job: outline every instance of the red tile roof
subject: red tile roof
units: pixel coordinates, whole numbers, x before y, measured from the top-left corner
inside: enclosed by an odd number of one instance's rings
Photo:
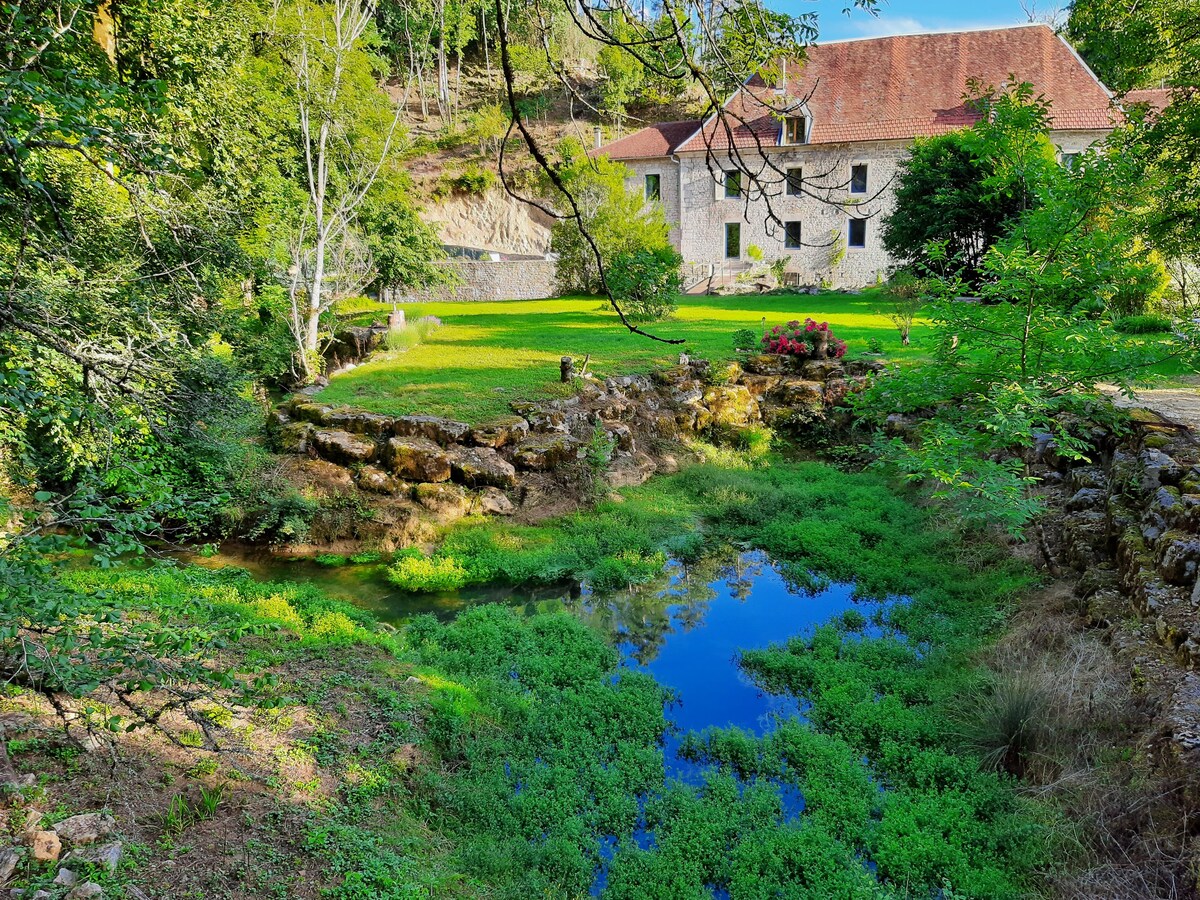
[[[599,148],[600,152],[612,159],[640,159],[665,157],[671,155],[679,145],[698,131],[702,124],[702,120],[693,120],[657,123],[624,138]]]
[[[951,33],[897,36],[826,43],[810,48],[804,63],[792,63],[782,94],[755,76],[726,103],[728,131],[715,116],[709,119],[702,133],[694,133],[680,144],[661,135],[657,129],[681,127],[687,123],[669,123],[651,127],[602,149],[613,158],[637,158],[706,148],[747,147],[777,145],[780,133],[779,110],[804,101],[812,121],[808,144],[819,144],[911,138],[937,134],[973,124],[978,115],[963,102],[968,79],[977,78],[986,85],[1002,85],[1013,75],[1050,99],[1055,128],[1077,130],[1107,129],[1115,122],[1108,92],[1075,52],[1047,24]]]
[[[1133,90],[1126,92],[1121,104],[1126,107],[1137,104],[1146,104],[1152,112],[1160,112],[1168,106],[1174,89],[1170,88]]]

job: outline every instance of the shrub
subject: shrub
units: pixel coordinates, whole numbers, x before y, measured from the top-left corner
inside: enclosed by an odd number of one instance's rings
[[[606,274],[607,283],[614,299],[619,303],[627,316],[636,321],[652,321],[662,319],[675,311],[677,296],[683,287],[680,273],[681,257],[671,246],[655,248],[644,248],[618,254],[613,260]]]
[[[345,566],[348,562],[347,557],[339,554],[321,554],[314,557],[314,562],[318,565],[325,567],[338,567]]]
[[[818,359],[829,358],[841,358],[846,353],[846,344],[835,336],[826,322],[818,323],[808,317],[803,324],[795,319],[781,326],[775,325],[761,337],[761,344],[768,353]]]
[[[1032,758],[1044,748],[1050,733],[1050,691],[1047,685],[1031,677],[1001,678],[990,691],[978,697],[969,707],[973,711],[963,733],[964,742],[971,751],[979,755],[986,766],[1020,777],[1024,774]]]
[[[460,172],[451,176],[443,176],[444,184],[454,193],[473,195],[482,195],[492,188],[496,182],[496,175],[492,170],[483,168],[473,164],[467,166]]]
[[[759,342],[758,335],[752,329],[743,328],[734,332],[732,340],[734,351],[747,351],[753,349]]]
[[[1115,330],[1128,334],[1153,334],[1173,331],[1173,324],[1171,319],[1165,316],[1150,314],[1125,316],[1116,320],[1114,324]]]
[[[427,592],[457,590],[469,582],[469,572],[454,557],[429,557],[411,555],[403,557],[387,570],[387,579],[404,590]]]

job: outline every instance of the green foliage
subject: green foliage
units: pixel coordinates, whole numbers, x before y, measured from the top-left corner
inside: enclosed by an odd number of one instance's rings
[[[901,165],[897,181],[895,211],[884,219],[880,238],[891,256],[915,270],[933,269],[942,275],[961,270],[965,281],[972,286],[980,281],[983,256],[1005,231],[1007,224],[1021,212],[1025,198],[997,176],[995,160],[987,155],[976,137],[970,130],[915,140],[911,155]],[[932,241],[945,249],[937,260],[931,259],[927,248]]]
[[[1039,432],[1052,435],[1064,455],[1085,460],[1092,449],[1058,423],[1059,414],[1082,405],[1097,381],[1113,380],[1127,387],[1141,373],[1175,355],[1196,356],[1191,336],[1172,343],[1128,340],[1115,330],[1107,313],[1136,307],[1161,286],[1161,265],[1137,245],[1135,224],[1119,205],[1124,193],[1138,179],[1138,167],[1118,145],[1096,147],[1071,169],[1056,165],[1047,138],[1050,108],[1028,85],[1016,85],[1002,93],[986,92],[980,101],[986,114],[972,130],[968,143],[991,167],[983,186],[1014,201],[1019,212],[981,259],[978,304],[957,301],[966,288],[945,243],[930,243],[929,315],[942,340],[934,365],[880,380],[860,400],[861,408],[877,417],[933,409],[937,413],[919,424],[910,440],[895,438],[881,447],[907,478],[931,486],[935,496],[955,502],[967,522],[1000,524],[1015,534],[1042,508],[1019,456]]]
[[[591,160],[578,144],[566,143],[562,151],[566,161],[559,173],[578,206],[582,222],[569,218],[556,222],[552,228],[551,250],[559,255],[555,272],[560,292],[601,293],[602,285],[595,253],[580,226],[592,237],[604,265],[606,277],[617,272],[615,260],[623,254],[648,254],[639,257],[649,273],[648,280],[628,285],[629,290],[654,296],[668,284],[672,248],[663,211],[660,204],[646,204],[640,192],[626,189],[625,179],[631,175],[627,167],[603,157]]]
[[[751,351],[756,349],[760,339],[760,335],[754,330],[747,328],[741,328],[734,332],[732,340],[732,346],[735,351]]]
[[[443,181],[446,190],[452,193],[471,195],[483,195],[495,186],[497,179],[496,173],[489,168],[485,168],[474,164],[469,164],[460,171],[452,175],[443,176]]]
[[[468,583],[468,571],[452,557],[444,556],[429,558],[419,555],[404,555],[388,569],[388,579],[402,589],[413,591],[450,591],[458,589]]]
[[[408,323],[402,328],[390,330],[387,334],[385,340],[388,351],[408,351],[426,341],[441,325],[441,320],[433,316],[424,316]]]
[[[1173,321],[1166,316],[1150,314],[1132,315],[1119,318],[1113,324],[1114,330],[1126,334],[1159,334],[1171,332],[1174,327]]]
[[[682,278],[680,272],[682,258],[673,247],[667,246],[618,253],[612,260],[611,267],[607,274],[607,283],[613,297],[631,320],[637,322],[661,320],[675,312],[677,296],[682,289]]]

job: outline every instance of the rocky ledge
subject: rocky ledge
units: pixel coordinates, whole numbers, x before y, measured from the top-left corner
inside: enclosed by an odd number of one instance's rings
[[[657,471],[674,468],[673,447],[686,438],[735,439],[740,431],[767,426],[783,431],[820,424],[847,414],[836,409],[849,392],[861,389],[884,364],[877,360],[805,360],[762,354],[715,368],[703,360],[686,361],[650,374],[579,380],[573,396],[547,402],[514,404],[513,414],[474,425],[448,418],[422,415],[387,416],[352,408],[324,405],[305,395],[294,398],[271,413],[270,430],[277,449],[296,458],[292,473],[300,483],[319,484],[326,495],[349,491],[364,494],[378,514],[367,537],[387,550],[422,540],[430,526],[473,513],[504,515],[543,508],[550,512],[587,477],[589,453],[609,456],[604,478],[614,487],[640,483]]]

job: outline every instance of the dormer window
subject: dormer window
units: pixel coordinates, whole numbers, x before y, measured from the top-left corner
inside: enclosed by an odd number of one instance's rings
[[[806,142],[807,134],[807,127],[808,119],[804,116],[786,116],[784,119],[784,144],[802,144]]]

